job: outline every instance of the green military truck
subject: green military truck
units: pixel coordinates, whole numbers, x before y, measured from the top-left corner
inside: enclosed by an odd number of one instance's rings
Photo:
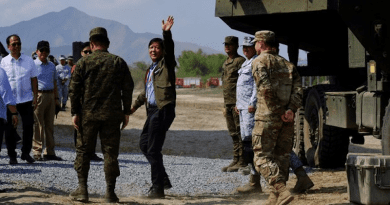
[[[288,46],[288,53],[290,61],[297,65],[299,48],[308,52],[306,66],[297,66],[300,76],[331,76],[328,84],[319,84],[305,88],[303,106],[296,114],[296,128],[294,144],[294,150],[300,158],[311,166],[326,168],[344,166],[350,140],[354,143],[364,143],[363,135],[371,135],[382,139],[382,151],[385,156],[390,154],[390,109],[389,102],[390,86],[388,81],[390,70],[390,52],[389,26],[390,16],[387,12],[386,1],[378,0],[216,0],[215,15],[221,19],[233,29],[253,35],[258,30],[270,30],[275,31],[278,41]]]

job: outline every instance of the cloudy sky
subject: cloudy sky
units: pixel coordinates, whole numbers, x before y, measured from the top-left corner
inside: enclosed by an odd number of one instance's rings
[[[9,26],[22,21],[26,21],[50,12],[57,12],[65,9],[71,6],[90,15],[106,19],[117,21],[127,26],[135,32],[140,33],[147,32],[161,34],[161,21],[170,15],[174,16],[175,23],[172,29],[174,40],[185,42],[189,42],[215,49],[223,53],[223,41],[225,36],[232,35],[238,36],[241,42],[244,36],[250,35],[245,33],[239,32],[231,29],[221,20],[215,16],[215,0],[109,0],[68,0],[64,1],[42,0],[0,0],[0,27]],[[281,49],[281,55],[287,57],[285,45]]]

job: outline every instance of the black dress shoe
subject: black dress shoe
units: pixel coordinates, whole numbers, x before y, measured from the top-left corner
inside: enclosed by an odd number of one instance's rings
[[[14,164],[18,164],[18,162],[16,158],[17,157],[10,157],[9,164],[13,165]]]
[[[62,158],[55,155],[44,155],[43,158],[44,160],[48,161],[52,160],[57,161],[62,161],[63,159]]]
[[[172,188],[172,186],[168,177],[165,177],[164,180],[164,189],[168,189]]]
[[[153,199],[160,199],[165,198],[164,189],[162,188],[152,186],[149,191],[148,198]]]
[[[22,154],[21,157],[21,159],[27,161],[29,163],[34,163],[35,161],[30,155],[26,154],[27,155]]]
[[[91,156],[93,157],[90,158],[91,161],[102,161],[104,160],[95,154]]]

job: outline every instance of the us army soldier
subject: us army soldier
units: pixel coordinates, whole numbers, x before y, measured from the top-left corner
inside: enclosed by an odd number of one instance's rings
[[[294,199],[290,192],[286,189],[286,183],[288,175],[290,153],[292,149],[292,145],[294,125],[294,114],[301,105],[302,97],[302,90],[299,75],[293,65],[286,63],[283,59],[278,57],[270,45],[275,42],[275,34],[271,31],[257,31],[253,42],[256,42],[255,48],[259,55],[252,63],[252,73],[256,83],[257,89],[257,109],[255,115],[255,126],[252,135],[252,139],[254,155],[254,162],[256,170],[262,175],[273,189],[268,199],[268,203],[273,204],[288,204]]]

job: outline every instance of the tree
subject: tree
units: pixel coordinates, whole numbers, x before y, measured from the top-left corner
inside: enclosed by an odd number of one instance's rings
[[[222,65],[226,58],[223,54],[218,54],[206,55],[200,48],[196,53],[192,51],[182,51],[182,53],[179,57],[178,60],[180,67],[178,68],[177,77],[202,77],[202,81],[206,81],[209,77],[217,77],[221,76],[222,69]]]

